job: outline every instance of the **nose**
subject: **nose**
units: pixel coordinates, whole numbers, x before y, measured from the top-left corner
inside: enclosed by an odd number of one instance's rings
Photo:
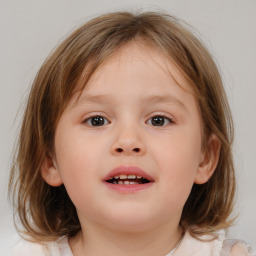
[[[111,153],[115,155],[127,155],[139,156],[144,155],[146,151],[146,147],[142,141],[142,135],[134,126],[132,127],[126,127],[120,127],[119,130],[111,147]]]

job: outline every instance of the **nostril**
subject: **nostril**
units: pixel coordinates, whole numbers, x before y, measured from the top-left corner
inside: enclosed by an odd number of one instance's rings
[[[124,149],[120,148],[116,148],[116,152],[120,153],[124,152]],[[134,148],[132,151],[137,153],[140,152],[140,148]]]

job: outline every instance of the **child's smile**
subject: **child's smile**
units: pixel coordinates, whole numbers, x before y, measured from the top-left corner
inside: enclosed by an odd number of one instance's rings
[[[63,182],[76,208],[82,226],[89,222],[99,224],[108,228],[135,231],[140,231],[153,228],[162,224],[167,226],[177,227],[179,222],[183,207],[188,197],[194,182],[201,183],[205,182],[209,177],[203,174],[206,168],[203,164],[204,155],[201,149],[202,138],[201,120],[196,101],[191,92],[191,87],[173,63],[169,62],[157,51],[138,43],[132,43],[115,53],[98,69],[84,89],[77,103],[75,97],[64,112],[57,126],[55,138],[56,168],[61,177],[59,183]]]
[[[116,168],[110,171],[110,172],[105,178],[104,176],[103,182],[111,189],[117,190],[118,191],[122,193],[130,193],[135,192],[139,190],[148,188],[149,187],[154,183],[154,179],[143,170],[135,166],[120,166]]]

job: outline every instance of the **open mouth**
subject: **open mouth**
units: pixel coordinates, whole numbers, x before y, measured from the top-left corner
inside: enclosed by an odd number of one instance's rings
[[[133,174],[125,175],[127,174],[119,174],[121,175],[116,175],[106,180],[106,182],[114,184],[125,185],[129,185],[144,184],[152,182],[146,178]]]
[[[107,187],[122,194],[132,194],[137,192],[138,191],[142,191],[151,187],[155,182],[154,178],[138,166],[124,165],[115,168],[110,171],[103,179],[104,182]]]

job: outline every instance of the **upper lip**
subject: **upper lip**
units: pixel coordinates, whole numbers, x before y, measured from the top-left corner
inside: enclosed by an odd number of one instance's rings
[[[129,175],[133,174],[137,176],[140,176],[150,181],[154,181],[153,177],[148,174],[143,170],[140,168],[136,166],[120,166],[111,170],[104,178],[105,181],[111,179],[115,176],[123,174]]]

